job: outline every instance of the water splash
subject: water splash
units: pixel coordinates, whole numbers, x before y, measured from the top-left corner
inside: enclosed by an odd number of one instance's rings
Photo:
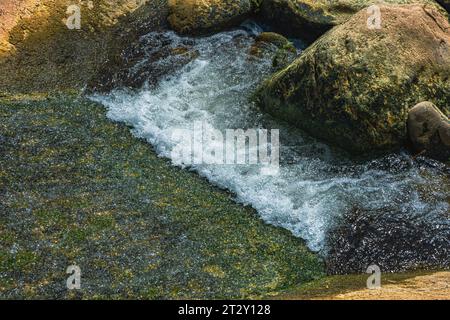
[[[170,158],[176,143],[171,135],[174,129],[191,129],[195,121],[203,121],[215,128],[223,130],[229,128],[253,128],[280,129],[281,149],[281,168],[279,176],[262,176],[254,167],[238,165],[194,165],[190,167],[212,183],[233,192],[237,201],[254,207],[262,218],[269,223],[286,228],[296,236],[303,238],[312,250],[321,252],[331,261],[338,262],[340,269],[336,272],[344,272],[352,269],[338,245],[342,245],[341,237],[349,237],[352,232],[335,232],[344,222],[351,227],[352,221],[346,218],[349,212],[365,212],[360,215],[368,221],[381,211],[397,215],[397,222],[406,219],[413,224],[429,226],[434,233],[413,241],[425,241],[431,245],[436,238],[448,239],[450,234],[449,228],[436,229],[432,227],[449,223],[449,196],[448,173],[444,167],[434,162],[428,163],[414,161],[405,153],[393,154],[380,159],[357,164],[338,151],[332,149],[284,123],[280,123],[257,110],[249,101],[249,96],[255,88],[271,71],[271,61],[249,56],[248,52],[259,29],[248,26],[242,29],[222,33],[206,38],[190,39],[200,56],[175,74],[165,78],[156,88],[144,88],[137,92],[117,90],[107,95],[98,95],[91,97],[108,107],[108,118],[131,125],[134,136],[146,139],[161,156]],[[167,31],[164,36],[172,39],[174,44],[187,40]],[[448,252],[449,248],[445,246],[433,249]],[[386,264],[387,269],[395,269],[395,263]],[[172,158],[173,163],[180,163],[179,159]],[[146,37],[153,37],[159,34],[151,33]],[[378,244],[383,243],[382,232]]]

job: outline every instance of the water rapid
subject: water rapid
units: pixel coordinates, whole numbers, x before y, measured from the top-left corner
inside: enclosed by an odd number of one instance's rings
[[[288,229],[296,236],[305,240],[310,249],[323,255],[331,273],[359,271],[370,263],[377,263],[387,270],[400,270],[421,266],[449,266],[450,232],[448,169],[437,162],[422,158],[414,159],[404,151],[372,160],[352,160],[342,152],[317,141],[302,132],[259,111],[249,100],[252,91],[271,71],[271,59],[251,57],[249,52],[259,28],[243,27],[239,29],[201,38],[182,38],[171,32],[163,33],[175,49],[180,42],[190,40],[198,54],[196,58],[174,74],[164,77],[156,87],[145,86],[137,91],[119,89],[107,94],[91,96],[107,107],[109,119],[129,124],[135,137],[143,138],[153,145],[158,154],[171,159],[173,163],[195,171],[215,185],[229,190],[235,194],[236,201],[253,207],[265,222]],[[184,165],[173,151],[178,142],[172,134],[175,129],[192,129],[196,121],[220,130],[259,128],[280,130],[280,170],[278,175],[261,175],[258,165]],[[142,38],[142,45],[149,52],[156,48],[145,47],[149,40],[162,34],[151,33]],[[139,72],[139,66],[146,63],[144,56],[133,72]],[[158,63],[171,63],[163,60]]]

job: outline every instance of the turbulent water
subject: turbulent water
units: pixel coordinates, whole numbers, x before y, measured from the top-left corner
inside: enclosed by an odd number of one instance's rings
[[[449,266],[450,230],[448,173],[444,166],[427,159],[413,159],[406,153],[393,154],[376,160],[355,162],[342,153],[316,141],[303,133],[260,112],[248,101],[252,91],[271,71],[271,60],[251,57],[248,53],[258,29],[244,28],[203,38],[186,39],[169,32],[163,34],[175,49],[179,43],[189,40],[198,52],[198,57],[176,73],[163,79],[156,87],[145,87],[138,91],[116,90],[106,95],[97,95],[92,98],[107,106],[110,119],[128,124],[137,137],[145,138],[161,156],[171,158],[175,165],[182,165],[182,160],[172,151],[179,141],[173,136],[174,129],[192,129],[196,120],[220,130],[242,128],[280,129],[281,167],[278,175],[261,175],[257,165],[191,165],[186,168],[194,170],[214,184],[232,191],[239,202],[253,206],[264,221],[285,228],[305,240],[310,249],[324,254],[330,273],[361,271],[371,263],[378,263],[383,269],[398,270],[421,266]],[[163,35],[151,33],[141,39],[143,47],[151,39]],[[133,72],[139,72],[139,66],[146,63],[144,56]],[[158,48],[144,48],[149,52]]]

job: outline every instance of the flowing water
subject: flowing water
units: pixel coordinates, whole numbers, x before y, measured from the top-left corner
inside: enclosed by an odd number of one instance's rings
[[[250,57],[249,50],[259,29],[253,26],[202,38],[186,39],[169,32],[163,34],[151,33],[140,39],[147,53],[159,49],[148,46],[149,40],[164,36],[174,48],[187,39],[199,53],[198,57],[177,72],[165,78],[155,87],[145,87],[137,91],[117,90],[105,95],[96,95],[91,98],[107,106],[109,119],[131,125],[134,136],[146,139],[160,155],[171,159],[175,165],[181,165],[205,177],[213,184],[233,192],[238,202],[253,206],[265,222],[288,229],[296,236],[305,240],[310,249],[324,255],[330,273],[362,271],[371,263],[376,263],[386,270],[401,270],[414,267],[448,267],[450,247],[449,182],[448,169],[441,164],[427,159],[414,159],[406,153],[396,153],[375,160],[357,161],[350,159],[343,153],[314,140],[302,132],[284,123],[279,122],[262,113],[248,101],[252,91],[271,71],[271,59]],[[220,130],[257,128],[280,129],[280,170],[278,175],[261,175],[258,165],[183,165],[182,159],[172,152],[179,142],[172,134],[176,129],[192,129],[196,121]],[[147,62],[144,56],[132,72],[139,72],[139,67]],[[157,63],[170,63],[171,58]]]

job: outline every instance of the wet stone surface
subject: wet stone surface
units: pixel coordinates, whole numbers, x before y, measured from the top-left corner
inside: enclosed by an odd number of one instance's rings
[[[193,173],[172,167],[169,162],[156,156],[148,144],[133,137],[127,127],[107,121],[103,107],[79,98],[47,97],[31,97],[3,98],[0,102],[0,256],[0,298],[219,298],[259,296],[323,276],[323,265],[319,258],[308,251],[301,240],[290,235],[288,231],[264,224],[252,209],[235,204],[230,194],[212,187]],[[77,264],[81,269],[81,290],[68,291],[66,287],[66,267]]]

